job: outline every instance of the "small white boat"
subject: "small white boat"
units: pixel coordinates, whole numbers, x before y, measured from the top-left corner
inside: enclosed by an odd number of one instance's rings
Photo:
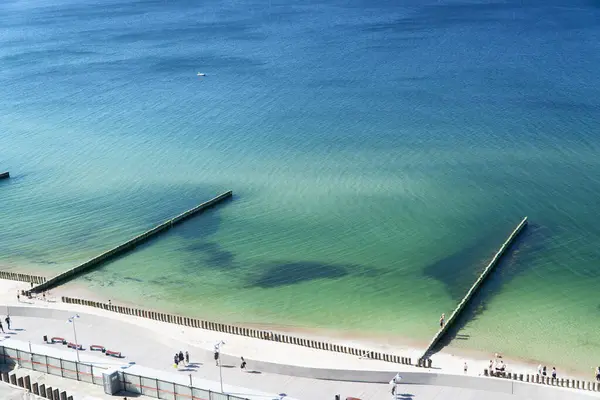
[[[205,77],[207,75],[205,73],[201,73],[199,72],[198,71],[197,76],[201,77]]]

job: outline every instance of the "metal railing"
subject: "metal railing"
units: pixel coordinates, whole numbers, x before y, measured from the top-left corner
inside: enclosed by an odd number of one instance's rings
[[[141,394],[146,396],[169,400],[247,400],[249,399],[238,397],[233,395],[197,388],[192,386],[191,381],[189,386],[153,378],[149,378],[124,372],[119,372],[119,376],[125,390],[130,393]]]
[[[53,375],[103,386],[103,372],[108,369],[94,365],[72,361],[3,346],[0,346],[0,363],[10,365],[16,364],[20,367]],[[119,371],[118,373],[122,389],[128,392],[166,400],[249,400],[241,397],[194,387],[191,381],[189,386],[154,378],[150,378]]]
[[[0,346],[0,363],[11,365],[16,364],[20,367],[32,370],[66,378],[90,383],[103,386],[103,373],[107,369],[101,367],[83,363],[71,361],[44,355],[20,350],[3,346]]]

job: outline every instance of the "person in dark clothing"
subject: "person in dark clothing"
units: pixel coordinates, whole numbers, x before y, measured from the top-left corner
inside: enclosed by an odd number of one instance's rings
[[[179,362],[179,358],[177,352],[174,356],[174,362],[175,366],[178,366]]]
[[[543,366],[542,372],[542,376],[547,376],[547,367],[545,366]]]
[[[180,363],[184,361],[184,355],[182,351],[180,351],[178,356],[179,360],[179,364]]]
[[[214,353],[214,357],[217,367],[219,364],[219,351],[217,350],[216,349]]]
[[[245,360],[244,361],[244,357],[241,357],[241,362],[240,369],[244,370],[245,368],[246,370],[246,364],[247,364]]]
[[[189,363],[189,354],[187,350],[185,353],[185,360],[187,366]]]
[[[0,323],[0,330],[2,330],[2,333],[6,333],[5,332],[3,328],[1,321]]]
[[[6,315],[8,316],[5,319],[5,321],[9,330],[11,329],[10,327],[11,319],[10,321],[10,316]]]

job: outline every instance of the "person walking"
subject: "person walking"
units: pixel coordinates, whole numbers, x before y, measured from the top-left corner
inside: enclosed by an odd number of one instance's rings
[[[184,360],[184,355],[182,351],[180,351],[178,355],[179,363],[182,363]]]
[[[543,377],[547,376],[547,370],[546,366],[543,366],[542,372],[542,376],[545,376]]]
[[[600,381],[600,365],[596,370],[596,379],[599,383]]]
[[[216,365],[217,367],[219,364],[219,352],[218,348],[215,348],[214,355],[214,357]]]
[[[246,368],[246,362],[244,358],[245,357],[241,357],[241,361],[240,368],[241,370],[245,370]]]
[[[464,362],[464,374],[467,374],[468,368],[467,362]]]
[[[441,317],[440,318],[440,329],[442,329],[444,327],[445,323],[445,313],[442,313]]]
[[[557,372],[555,367],[553,367],[552,370],[552,374],[551,374],[553,379],[556,379],[557,375]]]
[[[7,318],[6,316],[5,321],[9,330],[11,329],[10,326],[11,320],[9,315],[7,315]]]
[[[189,365],[189,354],[187,350],[185,353],[185,359],[186,365]]]
[[[0,321],[0,331],[1,329],[2,333],[5,333],[5,331],[4,331],[2,323]]]
[[[174,368],[177,368],[179,363],[179,358],[177,352],[174,356]]]

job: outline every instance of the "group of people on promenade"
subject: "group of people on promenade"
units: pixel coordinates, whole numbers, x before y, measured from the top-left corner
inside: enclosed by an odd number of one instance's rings
[[[22,291],[26,296],[27,297],[31,300],[32,296],[31,292],[28,292]],[[48,300],[47,299],[46,295],[46,291],[43,291],[42,294],[41,299],[44,301]],[[21,302],[21,292],[17,291],[17,298],[18,302]],[[35,298],[38,299],[40,298],[36,295]],[[50,292],[48,292],[48,295],[50,295]],[[32,286],[33,288],[33,283]]]
[[[175,353],[173,360],[174,362],[174,367],[177,368],[182,365],[187,366],[191,363],[190,362],[189,351],[180,351],[179,353]],[[218,348],[215,348],[214,355],[215,362],[217,366],[219,366],[220,358],[220,353]],[[245,357],[241,357],[240,369],[245,370],[247,364],[244,358]],[[1,328],[1,323],[0,326]]]
[[[495,360],[490,360],[489,365],[489,370],[490,372],[494,371],[497,373],[504,373],[506,372],[507,364],[502,360],[498,359],[502,357],[497,354],[496,355],[494,359]]]
[[[548,376],[547,367],[540,364],[538,367],[538,375],[543,376]],[[552,368],[551,377],[554,379],[558,378],[557,377],[557,372],[555,367]]]
[[[490,360],[489,365],[489,372],[494,371],[497,373],[504,373],[506,370],[506,364],[501,360],[498,359],[502,357],[496,353],[494,360]],[[553,379],[557,379],[557,372],[556,367],[552,367],[551,371],[548,370],[547,366],[543,366],[540,364],[537,369],[537,375],[544,377],[548,376]],[[600,383],[600,366],[596,367],[598,368],[594,368],[596,381]],[[464,371],[466,374],[467,370],[467,365],[465,361]]]
[[[220,359],[220,345],[222,343],[215,345],[214,352],[214,359],[217,367],[218,365],[219,367]],[[246,368],[247,363],[244,358],[243,356],[241,357],[240,368],[241,370],[245,370]]]
[[[489,370],[490,372],[494,371],[501,374],[506,372],[507,365],[501,360],[502,356],[496,353],[494,360],[490,360],[489,365]],[[545,377],[549,375],[547,367],[540,364],[537,369],[538,375]],[[553,379],[557,379],[557,372],[555,367],[553,367],[550,375]],[[599,369],[600,372],[600,366]]]
[[[175,353],[174,358],[174,366],[175,368],[179,367],[183,362],[185,366],[189,365],[189,360],[190,360],[188,351],[185,352],[185,356],[181,350],[179,353]]]

